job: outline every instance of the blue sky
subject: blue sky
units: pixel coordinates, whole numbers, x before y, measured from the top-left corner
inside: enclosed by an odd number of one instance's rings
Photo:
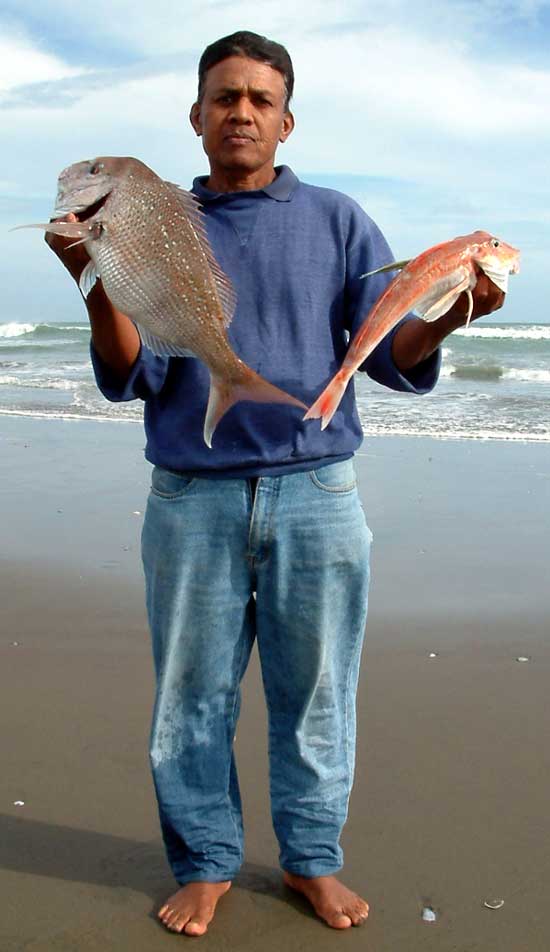
[[[511,280],[508,300],[498,320],[550,322],[547,296],[550,265],[550,0],[438,0],[388,0],[383,4],[344,0],[263,0],[261,5],[250,0],[96,0],[88,5],[60,0],[0,0],[0,120],[3,133],[0,154],[0,268],[3,293],[0,320],[69,320],[85,316],[77,291],[35,231],[7,233],[13,225],[44,220],[51,213],[59,171],[72,162],[102,154],[132,154],[144,160],[164,177],[188,187],[194,175],[207,171],[206,158],[186,119],[196,91],[196,65],[204,45],[237,29],[252,29],[286,44],[296,71],[295,132],[277,155],[307,181],[340,189],[356,198],[383,229],[398,259],[414,255],[432,244],[483,227],[522,249],[522,273]]]

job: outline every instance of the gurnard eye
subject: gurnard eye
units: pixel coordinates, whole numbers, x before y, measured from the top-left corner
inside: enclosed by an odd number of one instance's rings
[[[492,246],[496,248],[499,247],[500,243],[497,239],[493,239],[491,243],[492,243]]]
[[[90,173],[91,175],[95,175],[99,173],[104,167],[104,163],[98,162],[92,165],[90,169]]]

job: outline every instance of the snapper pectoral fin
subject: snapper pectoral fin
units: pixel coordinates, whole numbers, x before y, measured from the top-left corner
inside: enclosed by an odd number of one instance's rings
[[[286,403],[303,409],[307,409],[304,403],[277,387],[271,384],[250,368],[246,368],[246,373],[238,383],[223,380],[211,374],[211,380],[209,398],[204,424],[204,439],[207,446],[212,448],[212,436],[220,420],[233,405],[241,401],[250,401],[262,403]]]

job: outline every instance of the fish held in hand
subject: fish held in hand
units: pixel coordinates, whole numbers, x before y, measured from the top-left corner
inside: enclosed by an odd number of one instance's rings
[[[472,290],[476,284],[480,269],[503,291],[507,291],[509,273],[519,273],[519,251],[484,231],[475,232],[432,247],[413,259],[389,264],[361,276],[365,278],[377,273],[396,270],[400,271],[379,297],[355,336],[340,369],[305,415],[304,419],[321,419],[321,428],[325,429],[334,415],[351,377],[381,341],[411,309],[426,321],[434,321],[447,312],[464,291],[468,296],[469,304],[466,327],[470,322],[473,306]]]
[[[143,344],[157,355],[192,356],[201,360],[210,372],[210,391],[204,426],[204,440],[210,448],[213,434],[222,416],[238,401],[247,400],[264,403],[284,403],[307,409],[305,404],[265,380],[239,359],[229,344],[227,332],[235,308],[236,298],[231,283],[216,261],[207,237],[203,213],[192,194],[160,178],[147,166],[135,158],[104,157],[71,165],[59,175],[54,219],[72,213],[80,218],[78,222],[58,221],[22,227],[38,227],[54,234],[76,239],[73,244],[83,244],[90,258],[80,278],[80,287],[85,298],[99,276],[111,304],[135,322]]]

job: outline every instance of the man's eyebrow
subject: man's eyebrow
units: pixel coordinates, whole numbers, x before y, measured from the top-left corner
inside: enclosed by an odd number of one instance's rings
[[[242,93],[245,88],[248,88],[251,94],[257,96],[272,97],[276,95],[272,90],[253,87],[247,87],[239,85],[229,86],[220,87],[214,90],[214,95],[224,95],[228,94],[230,95]]]

